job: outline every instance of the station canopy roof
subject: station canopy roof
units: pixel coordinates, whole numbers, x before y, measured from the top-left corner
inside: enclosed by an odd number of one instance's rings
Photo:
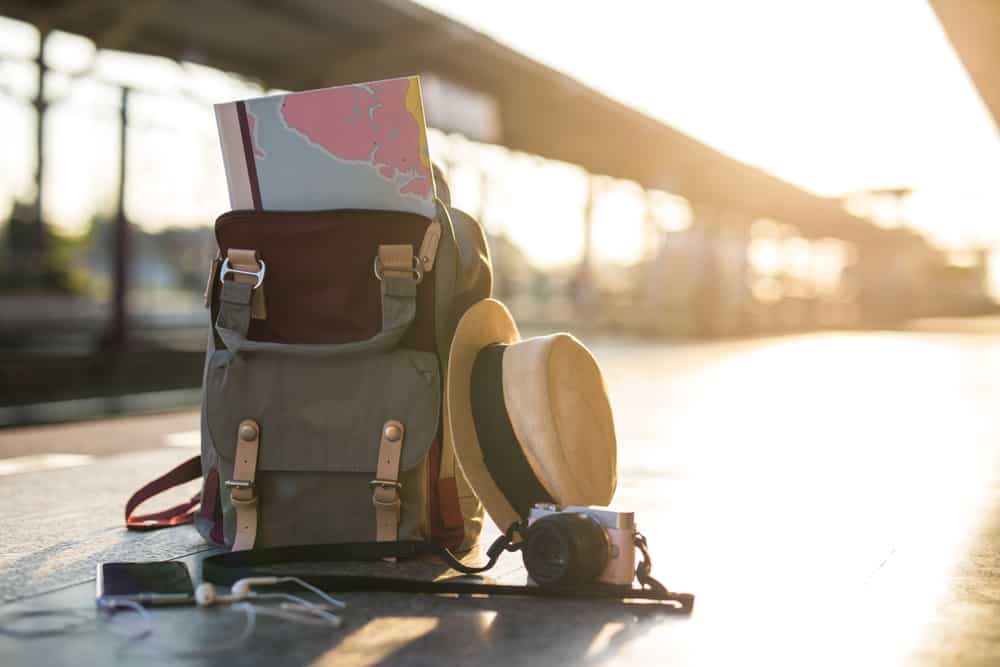
[[[996,123],[1000,127],[1000,0],[931,0],[932,5],[943,27]]]
[[[99,48],[114,49],[195,62],[253,78],[272,88],[297,90],[423,73],[491,99],[501,121],[495,141],[510,148],[580,165],[593,173],[633,180],[648,188],[663,189],[688,198],[692,203],[735,212],[747,219],[768,217],[796,225],[805,236],[830,236],[851,241],[887,240],[883,231],[843,210],[838,201],[815,196],[747,164],[732,159],[661,122],[628,107],[461,24],[407,0],[193,0],[124,2],[120,0],[6,0],[0,4],[0,14],[31,23],[43,30],[56,29],[89,37]],[[433,107],[440,100],[427,100],[430,121],[447,114]]]

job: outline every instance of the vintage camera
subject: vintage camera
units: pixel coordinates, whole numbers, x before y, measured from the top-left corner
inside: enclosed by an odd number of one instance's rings
[[[531,581],[541,586],[572,586],[595,582],[618,585],[630,585],[635,575],[636,565],[634,512],[618,512],[603,507],[569,506],[561,508],[550,503],[537,503],[530,510],[527,528],[523,536],[523,559]]]

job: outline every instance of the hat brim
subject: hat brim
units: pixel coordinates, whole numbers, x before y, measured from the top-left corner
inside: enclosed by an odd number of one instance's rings
[[[493,299],[485,299],[475,304],[467,310],[457,326],[450,350],[443,407],[446,432],[454,447],[457,461],[468,482],[479,498],[489,515],[501,530],[505,530],[513,523],[521,518],[496,484],[485,463],[473,416],[471,402],[471,378],[473,366],[478,354],[484,347],[494,344],[513,344],[520,340],[520,335],[513,317],[502,303]]]

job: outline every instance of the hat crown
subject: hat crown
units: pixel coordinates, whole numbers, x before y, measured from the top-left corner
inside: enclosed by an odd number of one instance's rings
[[[512,426],[530,464],[541,482],[558,504],[607,505],[611,501],[616,485],[616,439],[612,412],[605,383],[593,354],[571,334],[559,333],[519,341],[509,346],[504,356],[503,371],[504,398]]]

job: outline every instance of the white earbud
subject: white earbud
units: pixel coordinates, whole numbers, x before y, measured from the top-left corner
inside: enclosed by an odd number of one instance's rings
[[[231,604],[246,600],[283,599],[294,603],[281,605],[284,611],[259,609],[256,612],[279,616],[290,620],[304,622],[303,615],[312,617],[314,621],[320,620],[337,627],[341,624],[341,618],[327,609],[343,609],[346,605],[341,601],[333,598],[313,585],[296,577],[270,577],[255,577],[240,579],[234,583],[229,595],[220,595],[214,585],[208,582],[200,583],[195,590],[195,601],[199,607],[207,607],[219,604]],[[299,597],[282,592],[260,594],[253,591],[252,586],[264,586],[281,584],[288,582],[295,583],[312,592],[324,600],[327,605],[317,605]]]
[[[198,585],[195,590],[195,600],[198,606],[203,607],[212,606],[218,604],[231,604],[243,599],[248,595],[219,595],[214,585],[207,582],[205,582]]]
[[[217,595],[216,590],[213,584],[206,582],[198,585],[195,590],[195,600],[198,606],[203,607],[211,606],[215,603]]]
[[[278,577],[258,577],[256,578],[246,578],[237,581],[233,584],[230,595],[219,595],[217,590],[213,584],[206,582],[201,583],[195,590],[195,600],[198,605],[204,607],[220,604],[231,604],[248,598],[254,595],[251,587],[257,585],[273,585],[279,583]]]

